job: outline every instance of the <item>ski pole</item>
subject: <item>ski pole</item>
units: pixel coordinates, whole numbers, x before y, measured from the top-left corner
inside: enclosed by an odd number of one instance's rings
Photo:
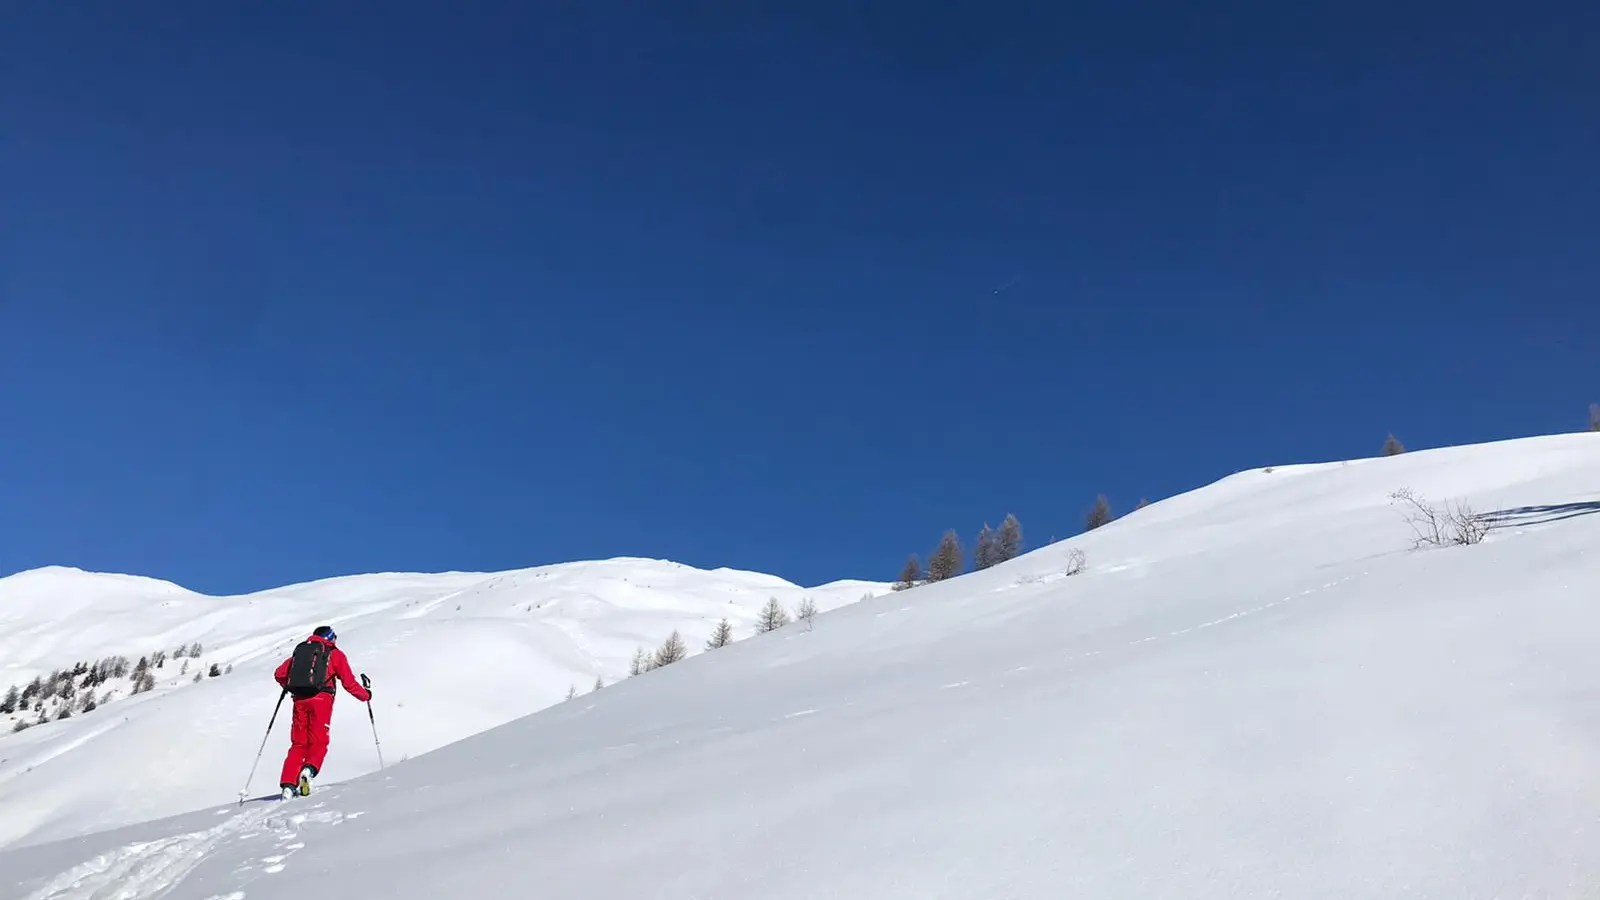
[[[381,771],[384,767],[383,759],[381,749],[381,743],[379,740],[370,698],[370,681],[364,673],[360,677],[364,688],[369,689],[369,698],[366,704],[369,714],[369,719],[372,729],[380,767]]]
[[[285,688],[281,693],[276,704],[267,730],[258,753],[252,766],[245,786],[240,792],[240,804],[241,806],[249,790],[250,783],[253,779],[254,773],[264,752],[265,745],[270,736],[271,731],[275,723],[276,716],[281,708],[282,700],[287,696],[288,692]]]

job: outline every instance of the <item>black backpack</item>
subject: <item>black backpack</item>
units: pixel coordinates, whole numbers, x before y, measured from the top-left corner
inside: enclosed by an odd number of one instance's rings
[[[297,698],[311,697],[319,693],[332,690],[328,684],[328,665],[331,648],[325,642],[308,640],[300,643],[294,650],[287,678],[287,690]]]

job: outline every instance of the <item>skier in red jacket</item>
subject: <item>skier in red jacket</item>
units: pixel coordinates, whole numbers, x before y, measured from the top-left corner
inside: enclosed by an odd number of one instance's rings
[[[320,626],[277,668],[275,678],[284,691],[294,696],[290,747],[279,779],[285,796],[310,794],[311,780],[319,773],[328,749],[332,710],[336,694],[335,681],[357,700],[368,703],[371,699],[370,682],[363,676],[358,682],[345,655],[336,645],[336,634],[330,626]]]

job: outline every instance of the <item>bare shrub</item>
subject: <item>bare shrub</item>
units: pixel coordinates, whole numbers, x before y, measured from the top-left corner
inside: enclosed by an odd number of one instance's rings
[[[1389,494],[1390,501],[1401,505],[1406,523],[1412,528],[1414,536],[1413,549],[1457,545],[1465,546],[1479,544],[1485,539],[1492,528],[1492,520],[1463,501],[1451,501],[1442,506],[1431,505],[1420,495],[1408,488],[1402,488]]]
[[[1064,570],[1066,575],[1071,576],[1081,573],[1086,567],[1086,555],[1081,548],[1072,548],[1068,553],[1066,569]]]

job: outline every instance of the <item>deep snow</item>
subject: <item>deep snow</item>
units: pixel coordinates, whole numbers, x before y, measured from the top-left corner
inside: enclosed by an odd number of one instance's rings
[[[173,900],[547,896],[623,900],[642,898],[1196,898],[1593,897],[1600,891],[1600,669],[1594,658],[1600,556],[1600,436],[1586,433],[1412,453],[1398,457],[1244,472],[985,572],[845,606],[820,617],[809,632],[791,626],[558,705],[304,800],[220,809],[0,854],[0,898],[169,897]],[[1499,526],[1482,545],[1410,551],[1410,530],[1386,495],[1405,486],[1438,500],[1463,499],[1498,513]],[[1089,569],[1071,578],[1061,574],[1074,547],[1086,552]],[[340,739],[354,742],[361,732],[346,718]]]
[[[278,693],[271,671],[317,624],[334,624],[354,668],[372,676],[385,762],[400,761],[564,700],[568,691],[591,693],[599,676],[608,686],[625,677],[636,646],[653,650],[677,627],[692,653],[699,653],[719,618],[728,617],[737,640],[753,634],[757,611],[773,596],[792,611],[805,596],[826,610],[890,589],[886,583],[842,581],[806,590],[775,576],[724,569],[705,571],[672,562],[617,558],[498,573],[382,574],[335,578],[237,597],[207,597],[158,580],[49,567],[0,579],[0,691],[54,669],[115,654],[139,655],[201,642],[200,659],[165,661],[152,692],[129,696],[127,679],[107,683],[116,696],[95,710],[12,734],[12,717],[0,715],[0,847],[67,837],[194,810],[238,796],[267,728]],[[378,759],[363,706],[343,693],[336,701],[333,741],[322,780],[329,784],[378,769]],[[262,790],[274,788],[288,738],[287,703],[251,785]],[[192,682],[214,662],[228,674]]]

